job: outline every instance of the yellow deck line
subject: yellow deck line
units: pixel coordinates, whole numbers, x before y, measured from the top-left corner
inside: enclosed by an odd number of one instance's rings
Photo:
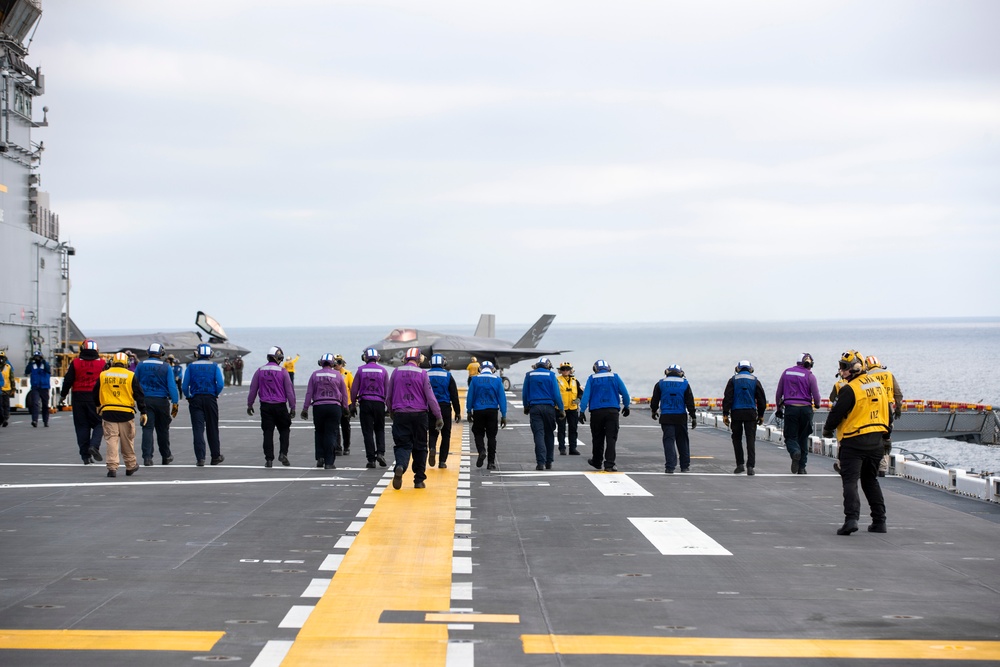
[[[207,631],[77,630],[6,630],[0,630],[0,649],[7,650],[91,650],[114,651],[210,651],[225,633]]]
[[[419,623],[384,623],[379,620],[384,611],[418,611],[448,613],[451,605],[452,568],[462,424],[453,425],[448,469],[427,468],[426,489],[414,489],[412,471],[406,472],[402,489],[398,491],[388,487],[378,500],[337,570],[327,590],[303,626],[282,665],[288,667],[347,665],[353,666],[398,664],[443,667],[446,661],[448,630],[445,624]]]
[[[1000,661],[1000,642],[983,641],[859,640],[724,638],[707,637],[673,638],[626,636],[540,635],[521,635],[525,654],[694,656],[735,657],[885,659],[922,660]]]

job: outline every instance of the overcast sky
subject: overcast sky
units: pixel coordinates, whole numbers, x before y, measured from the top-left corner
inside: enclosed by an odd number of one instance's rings
[[[529,323],[548,311],[564,322],[752,320],[999,315],[1000,173],[1000,3],[986,0],[815,2],[530,1],[392,0],[375,2],[211,0],[165,2],[45,0],[28,61],[44,70],[49,123],[34,135],[46,143],[41,181],[77,254],[72,261],[72,316],[86,328],[188,328],[200,308],[228,326],[475,323],[480,312],[493,312],[502,323]]]

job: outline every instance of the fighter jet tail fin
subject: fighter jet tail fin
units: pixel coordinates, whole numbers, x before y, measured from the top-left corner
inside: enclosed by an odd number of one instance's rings
[[[474,334],[475,337],[495,338],[495,314],[482,314]]]
[[[536,348],[556,316],[551,314],[547,314],[540,317],[538,321],[514,344],[514,348]]]

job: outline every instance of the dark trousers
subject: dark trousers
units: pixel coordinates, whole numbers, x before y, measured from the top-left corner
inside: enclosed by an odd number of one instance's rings
[[[430,414],[428,418],[429,422],[429,434],[428,439],[429,451],[437,451],[440,462],[446,462],[450,449],[450,442],[452,426],[452,411],[450,403],[439,403],[443,424],[440,434],[441,440],[440,448],[436,449],[439,432],[434,426],[434,420]]]
[[[341,438],[342,449],[345,454],[349,453],[351,442],[351,436],[350,415],[349,410],[342,410],[342,415],[340,420]]]
[[[612,467],[616,461],[616,446],[619,429],[619,412],[617,408],[601,408],[596,410],[591,410],[590,423],[592,438],[594,463],[599,466],[603,460],[605,467]]]
[[[401,467],[405,471],[409,464],[412,454],[412,465],[414,476],[414,482],[420,482],[426,480],[426,473],[428,420],[428,412],[395,412],[393,416],[392,431],[395,465]]]
[[[568,430],[569,440],[569,447],[570,451],[577,451],[579,412],[578,410],[565,410],[566,419],[557,420],[557,434],[559,446],[559,450],[562,452],[566,450],[566,436]]]
[[[317,460],[322,459],[325,465],[334,465],[339,434],[338,430],[341,420],[343,410],[342,406],[335,404],[313,405],[313,420],[315,431],[315,447]]]
[[[242,385],[243,373],[243,368],[234,369],[234,383],[240,386]]]
[[[39,412],[41,412],[43,423],[48,424],[49,420],[49,400],[50,388],[38,389],[32,388],[27,396],[27,400],[31,415],[32,422],[37,422],[39,417]]]
[[[797,452],[801,455],[798,462],[800,471],[805,471],[809,449],[809,437],[813,432],[813,418],[814,412],[812,406],[796,406],[784,405],[783,435],[786,448],[792,457]]]
[[[77,395],[74,391],[72,407],[73,420],[80,456],[84,461],[90,458],[89,450],[94,449],[99,450],[103,435],[103,424],[96,410],[96,405],[92,397],[81,394]]]
[[[732,440],[736,462],[739,467],[745,464],[750,467],[755,467],[755,449],[756,429],[757,423],[756,419],[748,420],[741,420],[733,419],[731,422]],[[746,442],[746,459],[744,459],[744,454],[741,441],[743,436],[745,436]]]
[[[536,464],[551,464],[554,458],[556,417],[555,407],[551,405],[532,405],[529,410],[530,426],[533,436],[536,460]]]
[[[681,470],[687,470],[690,466],[690,450],[687,421],[677,424],[661,423],[661,429],[663,433],[662,440],[665,458],[665,469],[671,471],[676,469],[679,455]]]
[[[860,499],[858,491],[858,481],[860,480],[862,490],[869,505],[872,519],[876,521],[885,521],[886,511],[884,500],[877,477],[878,467],[883,454],[883,446],[852,446],[849,439],[841,442],[839,453],[842,481],[845,519],[860,519]]]
[[[385,422],[386,410],[384,401],[360,399],[359,417],[366,453],[367,461],[374,462],[376,454],[385,455]]]
[[[194,452],[197,460],[204,460],[206,456],[206,431],[208,445],[212,459],[218,459],[221,455],[221,446],[219,424],[219,414],[217,397],[210,394],[197,394],[190,398],[188,404],[192,427]]]
[[[496,455],[499,409],[481,409],[473,411],[472,426],[472,431],[477,452],[481,454],[487,454],[488,463],[495,463]]]
[[[3,392],[0,396],[0,422],[5,423],[9,422],[10,408],[10,396]]]
[[[291,423],[291,419],[287,405],[283,403],[262,403],[260,404],[261,426],[263,433],[263,448],[266,460],[270,461],[274,459],[274,431],[276,427],[279,435],[279,453],[287,455],[289,447],[289,439]]]
[[[143,459],[153,458],[153,450],[154,432],[161,457],[166,458],[171,456],[169,436],[169,426],[171,422],[170,411],[170,399],[159,397],[145,397],[147,421],[142,427],[142,437],[141,446]]]

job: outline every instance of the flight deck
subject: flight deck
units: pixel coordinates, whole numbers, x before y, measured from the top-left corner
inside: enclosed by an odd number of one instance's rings
[[[288,466],[264,469],[259,420],[245,416],[246,388],[235,387],[221,396],[223,465],[196,467],[186,406],[170,430],[174,463],[140,468],[133,477],[106,478],[104,466],[79,464],[70,412],[53,414],[50,428],[32,428],[26,415],[13,415],[0,440],[0,664],[21,666],[245,664],[255,667],[314,665],[554,666],[657,665],[1000,665],[1000,506],[935,491],[903,479],[883,478],[889,533],[868,534],[864,502],[861,531],[845,538],[834,533],[843,521],[840,480],[827,457],[810,455],[807,475],[792,475],[784,448],[758,441],[756,476],[737,475],[729,433],[708,427],[693,430],[691,472],[664,475],[659,426],[641,409],[622,419],[616,474],[590,468],[589,425],[581,425],[581,456],[556,455],[552,470],[536,471],[530,430],[516,396],[509,395],[508,427],[499,433],[498,471],[476,468],[465,420],[454,427],[448,468],[428,470],[427,489],[415,489],[409,471],[399,492],[390,488],[391,468],[366,469],[360,426],[352,421],[351,455],[338,457],[335,471],[315,467],[312,423],[294,420]]]

